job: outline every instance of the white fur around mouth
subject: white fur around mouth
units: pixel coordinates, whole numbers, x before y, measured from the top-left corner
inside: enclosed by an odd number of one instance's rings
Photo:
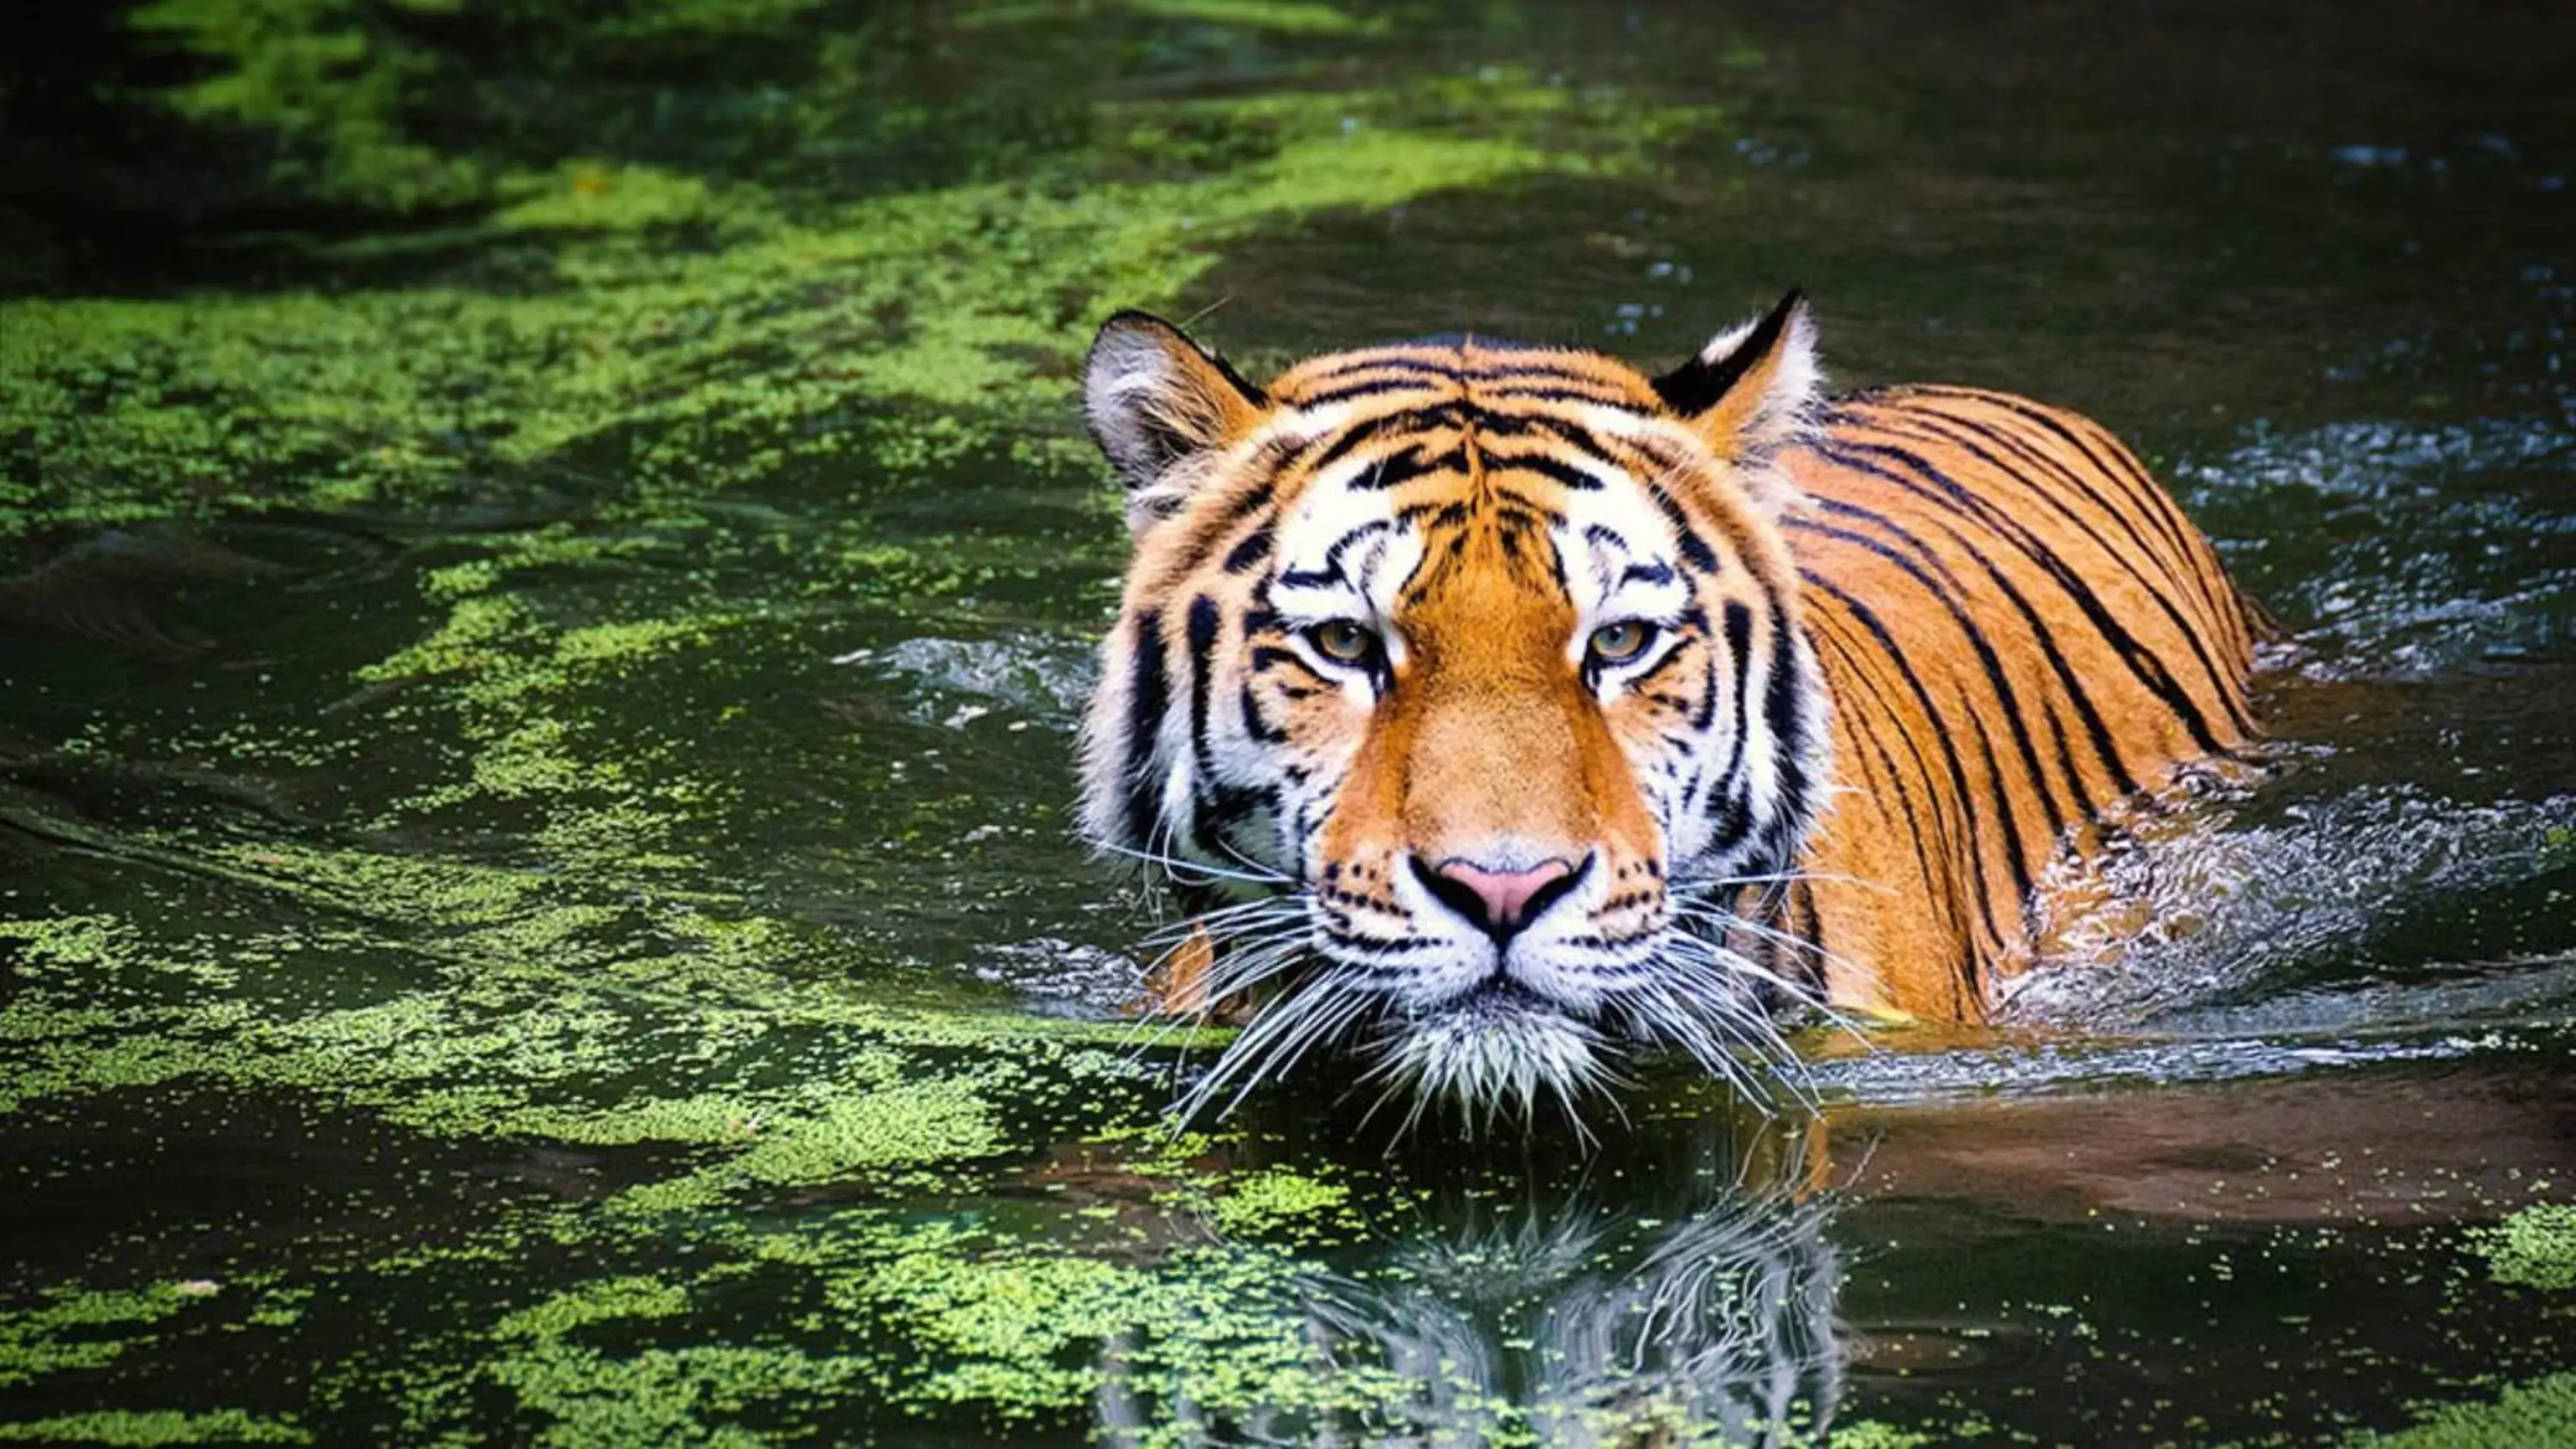
[[[1383,1071],[1411,1084],[1418,1100],[1443,1099],[1472,1112],[1516,1103],[1527,1110],[1542,1089],[1567,1100],[1602,1072],[1600,1034],[1522,989],[1504,986],[1477,992],[1426,1015],[1403,1022],[1388,1045]]]

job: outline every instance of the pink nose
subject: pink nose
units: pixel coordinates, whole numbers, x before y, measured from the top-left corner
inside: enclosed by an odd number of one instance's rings
[[[1414,858],[1415,873],[1433,895],[1487,932],[1501,938],[1519,929],[1569,890],[1578,871],[1560,857],[1523,870],[1493,871],[1461,857],[1450,857],[1426,869],[1418,856]]]

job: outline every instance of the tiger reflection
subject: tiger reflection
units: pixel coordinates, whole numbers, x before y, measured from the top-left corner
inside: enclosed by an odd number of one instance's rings
[[[1564,1192],[1534,1185],[1536,1172],[1513,1193],[1506,1173],[1449,1163],[1411,1165],[1410,1172],[1451,1174],[1426,1200],[1420,1231],[1379,1261],[1309,1271],[1298,1280],[1308,1370],[1369,1397],[1402,1385],[1367,1413],[1324,1414],[1283,1404],[1245,1413],[1201,1404],[1187,1385],[1130,1370],[1141,1345],[1123,1338],[1105,1345],[1096,1408],[1100,1436],[1108,1443],[1477,1445],[1518,1439],[1552,1446],[1783,1445],[1813,1442],[1829,1431],[1843,1391],[1847,1345],[1836,1311],[1842,1264],[1827,1231],[1833,1203],[1818,1181],[1821,1122],[1689,1132],[1687,1144],[1655,1143],[1660,1162],[1622,1161],[1617,1148]]]

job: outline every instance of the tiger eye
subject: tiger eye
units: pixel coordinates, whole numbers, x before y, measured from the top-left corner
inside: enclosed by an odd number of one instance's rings
[[[1634,659],[1644,651],[1653,636],[1653,627],[1645,622],[1632,620],[1605,625],[1594,631],[1589,642],[1589,652],[1596,662],[1610,664],[1624,663]]]
[[[1359,663],[1370,657],[1376,642],[1374,634],[1358,622],[1347,619],[1333,619],[1315,626],[1308,635],[1316,648],[1328,658],[1340,663]]]

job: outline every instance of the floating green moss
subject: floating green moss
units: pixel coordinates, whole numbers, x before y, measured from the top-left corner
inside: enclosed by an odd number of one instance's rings
[[[209,668],[204,721],[99,718],[74,743],[100,769],[177,754],[278,781],[217,808],[40,820],[99,869],[150,873],[137,909],[94,909],[75,882],[0,927],[0,1110],[30,1120],[182,1104],[297,1116],[364,1144],[307,1182],[318,1224],[286,1247],[161,1214],[250,1261],[220,1265],[226,1285],[292,1261],[291,1278],[215,1309],[87,1262],[0,1319],[0,1363],[64,1403],[110,1365],[99,1403],[250,1342],[325,1440],[393,1412],[406,1442],[720,1442],[898,1419],[1071,1423],[1109,1386],[1152,1409],[1389,1425],[1422,1386],[1387,1370],[1318,1361],[1298,1244],[1366,1223],[1350,1185],[1283,1168],[1230,1172],[1201,1138],[1171,1139],[1125,1024],[1028,1016],[953,960],[896,960],[865,913],[877,860],[816,845],[838,925],[813,882],[767,880],[740,772],[815,773],[826,740],[769,759],[783,691],[741,661],[803,668],[920,618],[1088,620],[1124,542],[1069,398],[1088,324],[1115,306],[1177,302],[1240,242],[1330,213],[1377,213],[1446,191],[1633,168],[1668,122],[1631,102],[1506,67],[1463,78],[1405,55],[1251,94],[1118,83],[1136,44],[1298,57],[1392,33],[1387,22],[1325,5],[1154,0],[1052,13],[1043,26],[960,7],[959,32],[1071,45],[1117,98],[1030,107],[1018,82],[956,105],[902,97],[908,13],[788,0],[618,0],[569,12],[468,0],[160,0],[134,22],[204,63],[159,102],[206,138],[269,167],[251,200],[332,217],[336,235],[232,237],[328,284],[0,301],[0,542],[31,553],[135,519],[315,531],[365,559],[319,579],[364,602],[255,674]],[[793,685],[852,715],[849,772],[815,791],[877,794],[847,833],[899,842],[908,871],[991,803],[945,783],[882,790],[881,683],[816,670]],[[197,1412],[65,1415],[0,1427],[10,1437],[135,1442],[300,1439],[306,1419]],[[1154,1143],[1127,1170],[1167,1178],[1107,1204],[1055,1194],[1054,1151],[1106,1140]],[[538,115],[513,109],[528,76],[565,87],[597,73],[632,91],[597,112],[563,91]],[[903,767],[988,769],[893,725]],[[977,516],[1060,518],[1034,546]],[[785,68],[777,84],[738,81],[743,56]],[[477,45],[524,70],[500,76],[463,61]]]
[[[36,1308],[0,1317],[0,1387],[27,1384],[54,1373],[105,1366],[137,1344],[150,1341],[149,1327],[182,1312],[197,1295],[184,1292],[176,1285],[159,1285],[148,1289],[123,1291],[55,1290]]]
[[[629,459],[620,490],[701,495],[801,463],[871,455],[898,472],[944,428],[966,446],[988,447],[1061,399],[1060,374],[1082,342],[1082,320],[1115,304],[1169,299],[1218,260],[1218,244],[1322,210],[1388,208],[1429,192],[1604,165],[1602,159],[1513,137],[1517,115],[1548,125],[1571,103],[1561,88],[1500,76],[1472,97],[1503,134],[1482,137],[1400,124],[1411,108],[1443,109],[1457,82],[1424,91],[1294,95],[1167,108],[1195,126],[1254,126],[1276,143],[1251,163],[1171,181],[1128,181],[1120,136],[1151,134],[1149,110],[1112,126],[1096,160],[1101,176],[1064,187],[993,181],[861,201],[800,222],[727,204],[738,238],[716,249],[673,252],[608,233],[571,244],[551,261],[553,287],[510,294],[447,286],[166,302],[17,300],[0,309],[0,434],[17,498],[0,509],[0,534],[80,518],[113,521],[202,508],[337,507],[431,501],[492,467],[547,468],[566,455],[611,445]],[[576,175],[541,216],[563,221],[588,204]],[[696,190],[653,182],[672,216],[699,204]],[[909,416],[886,412],[896,401],[927,408]]]
[[[1299,1229],[1311,1231],[1322,1217],[1347,1203],[1349,1194],[1347,1187],[1283,1169],[1275,1169],[1237,1178],[1226,1193],[1211,1204],[1209,1213],[1221,1231],[1236,1237]]]
[[[2547,1290],[2576,1289],[2576,1204],[2541,1204],[2520,1210],[2495,1227],[2474,1231],[2473,1242],[2486,1257],[2493,1280],[2509,1285]]]
[[[164,101],[182,117],[269,129],[285,143],[273,166],[275,180],[326,198],[377,201],[403,209],[458,203],[477,194],[485,178],[471,160],[445,154],[406,135],[400,109],[425,68],[426,57],[404,48],[354,0],[158,0],[133,12],[132,25],[161,33],[222,64],[214,74],[165,92]],[[392,11],[453,12],[463,0],[389,0]]]
[[[488,1375],[516,1395],[522,1405],[552,1421],[537,1435],[537,1443],[571,1446],[661,1443],[705,1444],[740,1449],[770,1442],[764,1437],[721,1420],[747,1407],[836,1392],[871,1367],[865,1360],[818,1357],[784,1349],[713,1345],[619,1357],[551,1341],[530,1352],[498,1359]]]
[[[0,1440],[57,1444],[78,1443],[129,1446],[179,1446],[234,1443],[273,1444],[311,1443],[314,1436],[289,1420],[256,1417],[235,1409],[200,1413],[173,1411],[101,1411],[0,1423]]]
[[[2401,1431],[2356,1435],[2345,1442],[2353,1449],[2531,1449],[2535,1446],[2576,1443],[2576,1373],[2566,1373],[2508,1387],[2496,1400],[2444,1406],[2427,1414],[2417,1425]]]
[[[1361,18],[1333,6],[1301,0],[1126,0],[1128,8],[1147,15],[1299,36],[1349,36],[1386,34],[1392,27],[1384,17]]]
[[[557,1338],[596,1323],[625,1319],[670,1317],[686,1311],[690,1300],[686,1290],[651,1278],[625,1277],[585,1285],[557,1294],[534,1307],[511,1314],[494,1326],[493,1332],[500,1337]]]

